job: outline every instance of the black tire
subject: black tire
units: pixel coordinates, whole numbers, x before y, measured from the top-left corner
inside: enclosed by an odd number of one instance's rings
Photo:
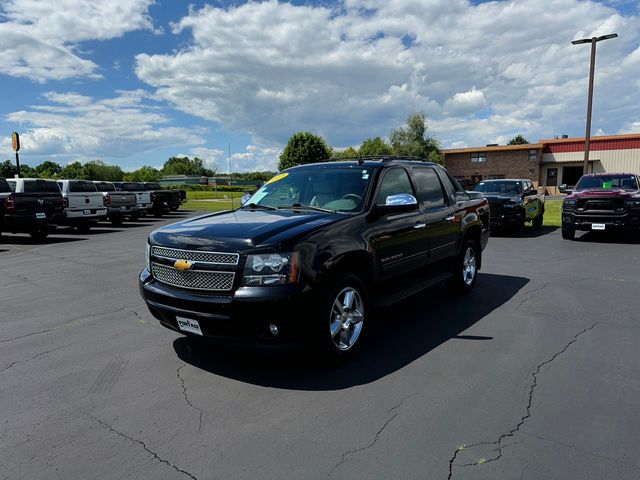
[[[540,213],[532,222],[533,228],[537,230],[541,229],[543,225],[544,212],[543,208]]]
[[[317,317],[314,332],[314,339],[324,357],[331,361],[343,361],[355,355],[360,349],[367,331],[369,320],[372,316],[372,309],[367,288],[360,278],[352,274],[342,274],[329,281],[330,284],[320,299]],[[348,309],[344,307],[348,301],[345,297],[351,293],[351,302]],[[338,304],[343,304],[343,314],[339,316]]]
[[[513,229],[513,234],[518,237],[523,237],[525,234],[525,225],[524,221],[516,225]]]
[[[137,214],[133,214],[130,216],[130,220],[132,221],[136,221],[139,220],[140,216],[140,214],[136,213]]]
[[[163,215],[161,211],[154,211],[153,213],[154,217],[159,218],[163,216],[161,215]]]
[[[30,231],[29,234],[34,240],[41,241],[45,240],[49,234],[49,230],[45,227],[40,227]]]
[[[451,288],[455,291],[465,293],[471,291],[476,283],[478,272],[478,268],[481,258],[481,253],[475,241],[471,239],[466,239],[461,250],[456,258],[454,266],[453,277],[449,283]],[[468,259],[467,254],[469,250],[473,253]]]
[[[571,229],[563,227],[561,231],[562,233],[562,238],[568,240],[573,240],[575,237],[575,229]]]
[[[89,232],[93,225],[90,223],[81,223],[76,226],[77,231],[82,234],[85,234]]]
[[[124,220],[124,219],[120,217],[121,218],[114,218],[110,219],[111,224],[115,227],[119,227],[123,224]]]

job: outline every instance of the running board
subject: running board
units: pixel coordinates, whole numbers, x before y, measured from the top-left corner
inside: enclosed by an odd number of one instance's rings
[[[375,301],[375,306],[379,308],[385,308],[404,299],[416,294],[445,281],[449,280],[454,275],[450,272],[441,272],[436,275],[430,276],[408,286],[394,289],[387,293],[383,294],[378,291],[376,296],[379,298]]]

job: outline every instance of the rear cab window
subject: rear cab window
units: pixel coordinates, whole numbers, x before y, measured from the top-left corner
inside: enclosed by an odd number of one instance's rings
[[[69,192],[74,193],[82,193],[97,192],[96,186],[93,182],[87,181],[69,181]]]
[[[60,193],[60,189],[58,185],[55,181],[35,179],[28,180],[24,180],[24,193]]]
[[[13,191],[12,190],[9,184],[4,178],[0,178],[0,193],[10,193]]]
[[[97,188],[100,192],[112,192],[116,191],[115,186],[112,184],[108,182],[100,182],[95,184]]]

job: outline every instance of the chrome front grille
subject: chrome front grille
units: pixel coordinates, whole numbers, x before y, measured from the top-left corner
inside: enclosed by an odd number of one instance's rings
[[[239,253],[211,252],[192,250],[183,250],[157,246],[153,246],[151,250],[151,255],[154,256],[174,260],[185,260],[210,264],[223,265],[237,265],[239,261]]]
[[[228,291],[232,290],[235,276],[235,272],[198,270],[181,270],[169,266],[152,263],[151,266],[153,277],[158,281],[174,287],[197,290],[218,291]]]

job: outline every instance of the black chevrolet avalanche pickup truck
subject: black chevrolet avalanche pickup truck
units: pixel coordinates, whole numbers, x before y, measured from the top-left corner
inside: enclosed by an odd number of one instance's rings
[[[562,238],[567,239],[574,239],[576,230],[587,231],[640,231],[640,177],[632,173],[604,173],[586,175],[582,176],[573,190],[563,201],[562,212]]]
[[[380,157],[373,159],[308,164],[285,170],[264,184],[240,209],[196,217],[157,229],[148,236],[146,267],[139,276],[140,291],[150,311],[162,325],[195,339],[258,345],[311,344],[337,360],[351,354],[359,347],[375,306],[386,306],[446,280],[458,292],[473,289],[481,263],[481,254],[489,238],[489,205],[481,193],[464,191],[440,165],[407,159]]]

